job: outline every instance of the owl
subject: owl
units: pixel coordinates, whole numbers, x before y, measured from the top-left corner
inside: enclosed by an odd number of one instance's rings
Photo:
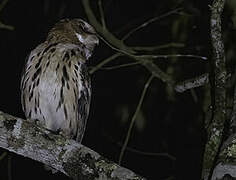
[[[67,137],[70,138],[76,139],[77,142],[81,142],[84,133],[89,112],[91,93],[91,84],[86,63],[92,54],[94,47],[100,42],[93,27],[86,22],[80,19],[63,19],[54,25],[54,27],[50,30],[46,39],[43,43],[39,45],[33,50],[31,52],[27,58],[25,66],[23,70],[21,81],[21,101],[23,110],[27,119],[37,122],[46,128],[53,131],[60,132]]]

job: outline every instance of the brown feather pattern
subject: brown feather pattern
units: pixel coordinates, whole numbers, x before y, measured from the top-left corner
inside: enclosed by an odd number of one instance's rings
[[[45,127],[53,131],[60,131],[69,138],[75,138],[79,143],[82,140],[85,129],[88,116],[91,96],[91,85],[86,63],[89,58],[90,57],[95,46],[99,42],[93,27],[81,19],[71,19],[73,20],[64,19],[59,22],[51,29],[45,42],[37,46],[30,54],[27,58],[27,61],[23,71],[21,82],[21,99],[23,110],[27,119],[36,120]]]

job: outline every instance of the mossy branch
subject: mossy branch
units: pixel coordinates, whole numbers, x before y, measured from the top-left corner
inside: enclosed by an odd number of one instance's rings
[[[106,159],[94,151],[80,144],[73,140],[67,139],[63,136],[54,134],[48,130],[44,128],[37,125],[31,121],[18,118],[2,112],[0,110],[0,147],[17,154],[22,156],[27,157],[40,162],[57,170],[72,178],[85,179],[109,179],[132,180],[137,180],[146,179],[131,171],[116,164]]]
[[[210,84],[215,93],[211,96],[214,98],[215,106],[214,104],[213,117],[212,122],[207,130],[208,136],[208,140],[205,147],[204,157],[203,164],[203,170],[202,175],[204,179],[211,179],[213,171],[215,167],[218,157],[220,151],[220,147],[222,143],[223,132],[226,119],[226,76],[225,57],[224,46],[222,38],[221,23],[221,15],[223,11],[225,0],[214,0],[211,7],[211,17],[210,21],[212,49],[213,49],[214,67],[214,84]]]

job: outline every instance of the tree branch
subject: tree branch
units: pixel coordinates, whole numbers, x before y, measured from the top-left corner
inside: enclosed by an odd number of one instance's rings
[[[9,25],[7,25],[3,23],[0,21],[0,29],[14,30],[14,27]],[[6,5],[8,1],[9,0],[3,0],[1,4],[0,5],[0,13]]]
[[[154,51],[167,48],[180,48],[185,47],[185,44],[181,43],[180,43],[170,42],[172,43],[163,44],[165,45],[151,46],[142,46],[144,47],[140,46],[133,47],[131,48],[137,51]]]
[[[95,16],[90,6],[89,0],[82,0],[83,5],[89,20],[94,27],[101,36],[100,38],[106,43],[113,49],[118,51],[119,52],[131,57],[132,58],[137,61],[147,61],[141,59],[137,56],[133,55],[135,54],[135,52],[132,48],[125,45],[124,42],[118,39],[111,33],[100,24],[95,17]],[[162,78],[161,80],[165,82],[169,82],[169,84],[172,84],[168,81],[172,81],[170,77],[165,73],[156,65],[152,62],[148,60],[148,62],[143,62],[142,65],[148,69],[154,76],[158,78]],[[106,63],[102,63],[103,66]],[[109,58],[106,60],[110,61]],[[94,69],[97,70],[98,68]],[[110,58],[113,59],[115,58]],[[95,71],[90,71],[93,72]]]
[[[91,24],[95,27],[97,32],[103,37],[104,37],[106,41],[110,44],[112,44],[115,48],[119,47],[120,50],[124,52],[131,53],[136,53],[130,47],[126,46],[123,42],[119,40],[111,33],[104,27],[98,22],[91,8],[90,9],[90,4],[89,0],[82,0],[83,5],[86,13],[90,22],[92,22]]]
[[[0,147],[1,147],[22,156],[27,157],[40,162],[57,170],[72,178],[87,179],[118,179],[122,180],[129,179],[137,180],[146,179],[131,171],[116,164],[106,159],[94,151],[78,143],[73,140],[67,139],[63,136],[54,134],[48,130],[42,127],[38,126],[34,123],[30,121],[21,119],[2,112],[0,110]]]
[[[2,11],[2,10],[5,6],[7,4],[8,0],[3,0],[1,4],[0,5],[0,11]]]
[[[168,84],[171,88],[174,88],[174,84],[176,83],[172,77],[160,69],[152,60],[159,58],[183,57],[194,58],[199,58],[204,60],[208,59],[206,57],[193,55],[171,54],[173,55],[136,55],[137,51],[149,51],[156,50],[162,48],[166,48],[174,46],[181,47],[184,45],[182,44],[171,43],[169,44],[164,46],[142,47],[130,47],[125,44],[124,41],[117,38],[106,28],[106,26],[101,25],[96,18],[90,6],[90,4],[89,0],[82,0],[83,5],[86,13],[91,24],[94,26],[100,37],[108,46],[117,51],[117,53],[107,58],[90,70],[91,75],[93,73],[99,69],[107,63],[113,60],[122,55],[127,56],[131,58],[151,72],[153,76]],[[155,17],[142,24],[136,28],[130,31],[125,37],[126,38],[127,38],[133,33],[138,30],[159,19],[167,16],[171,14],[176,13],[182,9],[178,8],[163,15],[159,17]],[[197,86],[205,85],[202,83]]]
[[[236,85],[234,88],[233,102],[233,106],[230,119],[230,130],[229,135],[230,135],[224,142],[221,148],[220,155],[219,153],[218,163],[213,172],[212,178],[215,179],[221,179],[226,175],[230,176],[232,180],[234,178],[236,178],[236,164],[235,166],[236,160]],[[236,84],[234,83],[233,83],[234,85]]]
[[[173,14],[178,13],[181,9],[182,11],[182,8],[178,8],[176,9],[175,9],[160,16],[155,17],[150,19],[147,21],[143,23],[137,27],[133,29],[125,35],[122,39],[122,40],[126,40],[128,38],[134,33],[142,28],[146,27],[148,24],[149,26],[149,24],[161,19],[170,15]]]
[[[210,74],[207,73],[203,74],[200,76],[190,79],[184,81],[177,84],[176,83],[175,89],[176,91],[181,93],[189,89],[195,88],[201,86],[205,85],[205,84],[209,83],[209,75]]]
[[[205,147],[202,176],[206,179],[211,179],[214,168],[218,158],[222,141],[224,126],[226,118],[226,78],[225,57],[224,46],[222,38],[221,23],[221,15],[223,11],[225,0],[214,0],[212,4],[211,11],[211,17],[210,21],[211,27],[211,38],[213,50],[214,66],[215,81],[212,87],[211,87],[215,92],[213,96],[215,104],[215,108],[213,111],[213,118],[211,124],[207,130],[208,134],[208,140]]]
[[[101,19],[102,27],[103,25],[104,29],[106,29],[106,25],[105,20],[104,13],[102,5],[102,0],[99,0],[98,2],[99,8]]]
[[[0,29],[14,30],[14,27],[13,26],[4,24],[5,23],[0,22]]]
[[[225,141],[221,149],[221,151],[219,155],[218,162],[213,172],[212,179],[221,179],[227,174],[234,178],[236,178],[236,164],[235,166],[236,160],[236,133],[234,133]]]
[[[127,147],[131,133],[133,127],[138,114],[143,103],[144,97],[146,94],[148,88],[154,76],[152,74],[151,76],[147,81],[142,92],[141,97],[137,106],[134,114],[131,120],[126,136],[125,140],[120,153],[119,159],[119,163],[120,165],[125,151],[125,150]]]
[[[102,67],[103,66],[113,60],[120,56],[122,56],[122,54],[121,53],[117,53],[109,57],[104,60],[103,60],[89,71],[90,74],[92,74]]]

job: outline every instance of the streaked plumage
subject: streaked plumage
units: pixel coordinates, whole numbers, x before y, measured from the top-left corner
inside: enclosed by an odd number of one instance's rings
[[[36,120],[41,124],[47,128],[54,131],[62,131],[63,134],[70,138],[74,138],[79,142],[81,142],[84,133],[89,110],[91,94],[91,88],[89,75],[87,69],[86,62],[92,54],[94,48],[98,41],[95,31],[88,23],[80,19],[71,19],[73,20],[64,19],[57,23],[50,31],[45,42],[36,47],[30,54],[27,60],[23,73],[21,81],[21,99],[23,110],[27,119]]]

